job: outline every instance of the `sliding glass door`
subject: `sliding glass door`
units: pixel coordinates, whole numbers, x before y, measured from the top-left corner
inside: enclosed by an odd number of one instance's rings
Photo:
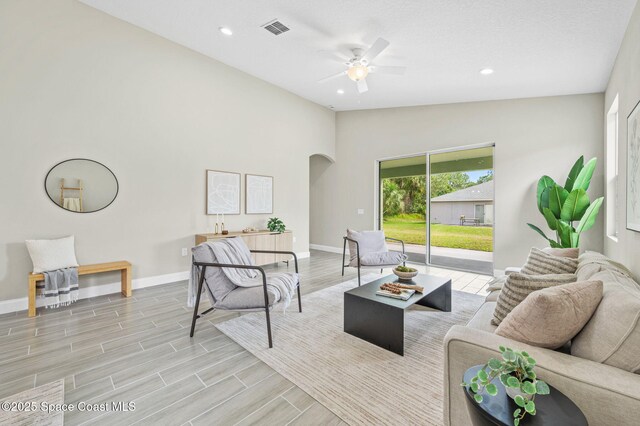
[[[402,158],[379,162],[379,180],[378,184],[380,204],[379,209],[379,229],[385,230],[385,236],[405,241],[405,249],[410,261],[424,263],[426,258],[426,239],[427,231],[426,212],[427,206],[426,202],[427,184],[426,180],[427,168],[427,156],[423,155]],[[401,250],[400,244],[391,241],[388,242],[390,250]]]
[[[489,274],[493,274],[493,227],[494,223],[493,146],[480,148],[455,150],[428,154],[429,168],[429,209],[430,216],[429,236],[429,264]]]
[[[400,158],[379,161],[378,178],[379,197],[378,216],[378,228],[384,230],[387,237],[403,240],[410,261],[483,273],[493,273],[493,234],[494,212],[493,179],[493,145],[480,148],[451,150],[444,152],[435,152]],[[400,250],[400,243],[389,242],[390,250]]]

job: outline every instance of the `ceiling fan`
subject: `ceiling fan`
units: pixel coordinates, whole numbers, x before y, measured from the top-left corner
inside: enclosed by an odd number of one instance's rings
[[[377,66],[372,63],[375,58],[384,50],[389,46],[390,42],[382,38],[378,38],[370,48],[365,52],[363,49],[355,48],[351,50],[353,57],[346,62],[347,69],[338,73],[319,80],[318,83],[323,83],[345,75],[350,79],[357,83],[357,88],[359,93],[363,93],[368,91],[368,86],[365,78],[371,73],[379,73],[399,75],[403,75],[407,67],[399,66]]]

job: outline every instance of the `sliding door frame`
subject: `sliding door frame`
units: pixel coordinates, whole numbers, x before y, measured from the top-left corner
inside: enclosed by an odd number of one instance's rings
[[[380,177],[380,167],[382,162],[407,158],[422,156],[426,156],[426,213],[425,258],[424,263],[428,266],[441,267],[443,266],[431,264],[431,255],[430,251],[431,241],[431,228],[430,224],[431,212],[431,205],[430,165],[431,155],[460,151],[492,147],[493,149],[493,180],[495,186],[496,180],[495,162],[496,150],[496,144],[493,142],[484,142],[486,143],[473,144],[455,147],[432,150],[397,156],[387,157],[375,160],[374,165],[374,177],[375,181],[374,194],[374,208],[373,229],[382,230],[383,211],[382,206],[382,189]],[[495,218],[496,206],[497,202],[495,189],[493,198],[494,210],[494,220],[492,236],[492,248],[495,257],[495,242],[496,238]],[[447,269],[452,269],[448,266]]]

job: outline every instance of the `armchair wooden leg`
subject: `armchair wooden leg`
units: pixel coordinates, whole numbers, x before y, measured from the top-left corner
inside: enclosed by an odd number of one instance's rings
[[[298,283],[297,291],[298,301],[299,308],[299,312],[302,312],[301,300],[300,283]]]
[[[362,285],[361,284],[361,277],[360,270],[360,266],[358,263],[357,273],[358,271],[358,286]]]

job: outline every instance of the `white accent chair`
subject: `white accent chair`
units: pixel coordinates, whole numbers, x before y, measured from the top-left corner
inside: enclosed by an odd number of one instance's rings
[[[353,267],[357,268],[358,274],[358,286],[361,286],[361,268],[374,268],[382,270],[386,267],[394,267],[402,263],[404,265],[407,259],[405,252],[404,242],[401,240],[384,236],[384,231],[356,231],[347,229],[347,235],[343,237],[342,277],[344,274],[345,267]],[[401,243],[402,247],[402,253],[389,251],[386,242],[387,240]],[[345,264],[347,245],[348,241],[350,259],[349,263]]]

